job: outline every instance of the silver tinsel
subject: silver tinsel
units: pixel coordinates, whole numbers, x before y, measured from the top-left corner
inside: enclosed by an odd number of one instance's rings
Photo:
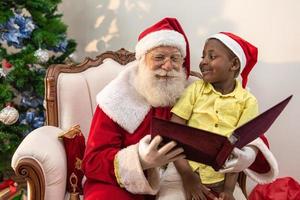
[[[38,60],[39,63],[46,63],[49,59],[49,53],[45,50],[39,48],[39,49],[35,51],[34,55]]]

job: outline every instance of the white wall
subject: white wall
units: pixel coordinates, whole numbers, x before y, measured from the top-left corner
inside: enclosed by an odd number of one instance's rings
[[[191,61],[193,70],[198,70],[198,65],[205,39],[208,35],[221,31],[229,31],[237,34],[252,42],[259,48],[259,62],[251,74],[249,86],[258,99],[262,111],[291,94],[295,95],[284,112],[266,134],[271,144],[271,149],[278,160],[280,169],[280,176],[291,176],[300,182],[300,88],[300,28],[299,24],[300,14],[300,1],[296,0],[215,0],[206,1],[202,0],[166,0],[162,1],[156,0],[91,0],[87,1],[77,0],[64,0],[59,9],[64,15],[63,21],[69,25],[68,34],[79,43],[74,58],[78,61],[87,56],[94,57],[105,50],[116,50],[123,47],[133,52],[140,31],[166,16],[178,17],[189,39],[191,48]]]

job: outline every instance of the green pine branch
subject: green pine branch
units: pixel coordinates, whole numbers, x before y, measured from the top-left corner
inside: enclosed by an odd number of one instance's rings
[[[0,108],[4,108],[4,107],[6,103],[7,102],[13,101],[12,100],[14,96],[13,92],[11,90],[11,86],[7,83],[2,83],[4,84],[0,84]]]
[[[0,122],[0,161],[1,159],[0,166],[0,172],[2,171],[10,168],[10,163],[11,157],[21,141],[22,141],[23,137],[22,133],[27,129],[29,128],[24,125],[15,125],[7,126]]]
[[[62,22],[62,14],[57,12],[57,7],[61,0],[0,0],[0,24],[5,24],[10,18],[14,16],[14,12],[22,13],[26,9],[26,16],[31,15],[35,28],[28,39],[23,39],[21,48],[12,51],[5,48],[8,45],[2,45],[5,41],[0,40],[1,44],[0,51],[0,61],[6,59],[12,66],[8,71],[5,77],[0,77],[0,111],[5,108],[7,102],[14,102],[14,106],[18,111],[21,116],[25,116],[28,110],[34,110],[38,117],[43,114],[43,110],[42,105],[36,108],[32,108],[28,105],[20,105],[20,101],[15,100],[22,98],[22,95],[25,91],[34,97],[44,97],[44,78],[46,69],[52,64],[63,63],[69,55],[75,51],[76,47],[76,42],[72,39],[67,39],[67,25]],[[33,129],[31,124],[24,125],[18,121],[12,125],[7,125],[0,122],[0,177],[2,172],[9,168],[10,164],[10,160],[15,150],[26,134]],[[35,57],[35,53],[39,48],[49,51],[60,44],[65,38],[68,42],[66,51],[57,53],[52,52],[49,60],[45,63],[40,63],[39,58]],[[0,30],[2,32],[8,30]]]

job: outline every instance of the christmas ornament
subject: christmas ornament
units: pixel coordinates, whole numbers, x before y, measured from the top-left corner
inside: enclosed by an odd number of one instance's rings
[[[40,75],[43,75],[44,76],[46,72],[46,69],[39,64],[28,64],[28,66],[30,70],[35,72]]]
[[[77,55],[73,53],[74,54],[70,54],[64,61],[65,64],[71,65],[76,64],[77,56]]]
[[[69,55],[69,58],[75,63],[78,59],[78,55],[75,53],[73,53]]]
[[[2,59],[1,65],[2,63],[2,68],[0,68],[0,77],[6,77],[6,76],[12,68],[12,64],[5,59]]]
[[[7,106],[3,109],[0,112],[0,121],[5,124],[7,125],[11,125],[17,122],[18,118],[19,118],[19,114],[17,110],[13,107],[9,105]]]
[[[0,68],[0,77],[6,77],[6,72],[2,69],[4,68]]]
[[[39,49],[35,51],[34,55],[38,60],[39,63],[46,63],[49,59],[49,53],[45,50],[39,48]]]
[[[2,62],[2,68],[9,69],[12,67],[12,64],[8,61],[5,59],[3,59]]]

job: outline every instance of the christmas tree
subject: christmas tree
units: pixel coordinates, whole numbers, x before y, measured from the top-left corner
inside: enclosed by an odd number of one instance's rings
[[[0,41],[1,45],[0,52],[0,61],[2,64],[0,67],[0,181],[5,171],[10,170],[10,161],[13,154],[18,145],[25,136],[31,131],[39,127],[44,125],[45,118],[43,105],[44,87],[44,78],[46,69],[52,64],[60,63],[64,63],[75,49],[76,45],[74,40],[67,39],[66,33],[67,27],[61,20],[62,15],[57,13],[57,6],[62,0],[1,0],[0,5]]]

